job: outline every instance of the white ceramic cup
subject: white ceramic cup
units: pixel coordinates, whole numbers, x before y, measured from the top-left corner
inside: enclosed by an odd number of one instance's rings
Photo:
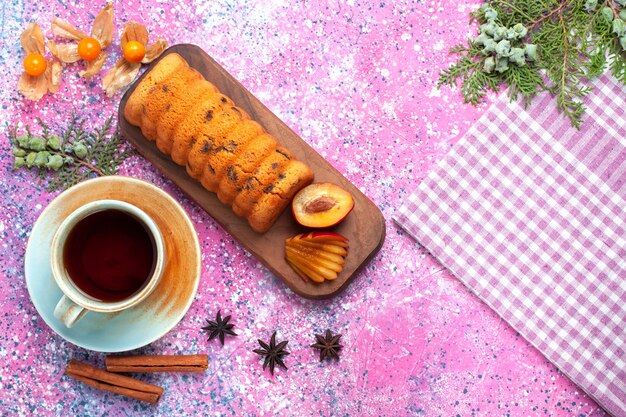
[[[51,250],[51,264],[53,277],[64,295],[57,304],[53,315],[69,328],[73,327],[88,311],[107,313],[118,312],[132,307],[146,299],[159,283],[165,269],[166,257],[164,239],[154,220],[142,210],[131,204],[117,200],[98,200],[79,207],[62,222],[53,238]],[[72,280],[64,264],[64,247],[70,233],[79,222],[90,215],[105,210],[118,210],[132,215],[142,223],[152,236],[156,250],[156,259],[152,274],[141,289],[127,298],[119,301],[110,302],[98,300],[83,292]]]

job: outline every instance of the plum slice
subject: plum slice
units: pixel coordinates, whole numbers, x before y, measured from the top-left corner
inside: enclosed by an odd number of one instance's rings
[[[317,283],[321,283],[327,280],[334,280],[343,269],[344,261],[348,253],[348,239],[334,232],[325,231],[321,232],[312,232],[299,234],[285,240],[285,257],[287,262],[292,268],[305,282],[311,280]]]

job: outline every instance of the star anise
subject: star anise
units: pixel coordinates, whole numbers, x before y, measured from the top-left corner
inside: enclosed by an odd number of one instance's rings
[[[263,349],[255,349],[252,351],[264,357],[263,370],[269,365],[270,371],[273,376],[274,372],[274,369],[277,364],[286,370],[287,368],[283,361],[283,357],[288,355],[291,353],[284,350],[289,341],[283,341],[277,344],[276,343],[276,332],[274,332],[271,338],[269,345],[258,338],[258,342]]]
[[[210,320],[206,319],[208,325],[201,328],[210,333],[208,340],[211,340],[218,336],[220,341],[223,346],[226,333],[227,335],[237,336],[237,334],[232,331],[234,324],[230,324],[228,323],[232,316],[229,315],[223,318],[221,316],[221,310],[218,310],[217,316],[215,321]]]
[[[338,343],[338,342],[342,335],[340,334],[333,336],[330,330],[331,329],[327,329],[325,335],[321,335],[317,334],[315,336],[317,341],[318,342],[310,346],[320,350],[320,362],[327,358],[327,357],[332,358],[339,360],[338,352],[343,346]]]

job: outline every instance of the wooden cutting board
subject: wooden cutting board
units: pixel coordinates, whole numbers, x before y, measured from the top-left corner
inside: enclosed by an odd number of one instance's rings
[[[289,207],[267,233],[259,234],[251,229],[246,220],[235,215],[228,206],[223,205],[214,193],[208,192],[197,182],[187,175],[185,168],[178,165],[157,149],[154,143],[147,140],[142,134],[140,129],[128,123],[123,116],[124,106],[143,76],[134,82],[122,97],[118,113],[119,123],[122,134],[144,157],[155,165],[271,271],[299,296],[315,299],[329,298],[339,293],[357,276],[358,272],[381,247],[385,237],[385,223],[381,212],[370,200],[293,131],[279,119],[223,68],[196,45],[182,44],[173,46],[165,51],[162,56],[149,66],[144,75],[163,57],[171,53],[177,53],[187,60],[190,66],[196,69],[210,82],[242,108],[300,160],[309,165],[315,174],[315,182],[333,182],[348,190],[354,197],[355,207],[342,223],[332,229],[348,238],[351,246],[343,270],[335,280],[322,283],[304,282],[290,267],[284,259],[285,239],[299,233],[311,231],[296,224]],[[345,156],[349,158],[359,149],[353,149]]]

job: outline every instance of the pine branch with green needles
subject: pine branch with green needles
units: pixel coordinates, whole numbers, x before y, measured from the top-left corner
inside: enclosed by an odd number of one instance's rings
[[[521,98],[527,106],[535,95],[544,91],[550,92],[555,98],[558,109],[571,120],[572,126],[579,129],[585,109],[582,99],[592,90],[589,81],[609,70],[620,81],[626,84],[626,0],[489,0],[480,9],[470,14],[470,19],[480,24],[479,34],[465,45],[456,45],[450,52],[458,56],[457,62],[441,72],[438,85],[460,85],[462,94],[466,102],[476,105],[483,102],[487,91],[498,91],[502,87],[508,87],[508,96],[511,101]]]
[[[26,125],[22,133],[15,127],[9,128],[9,137],[13,147],[12,152],[14,156],[14,170],[24,168],[34,171],[40,183],[48,182],[46,188],[48,192],[66,189],[88,178],[109,175],[115,175],[126,158],[134,152],[123,140],[118,130],[113,128],[113,116],[109,117],[103,125],[90,131],[85,126],[86,119],[73,115],[67,126],[61,129],[58,134],[52,132],[51,127],[38,117],[37,121],[41,134],[37,135],[32,133],[30,126]]]

